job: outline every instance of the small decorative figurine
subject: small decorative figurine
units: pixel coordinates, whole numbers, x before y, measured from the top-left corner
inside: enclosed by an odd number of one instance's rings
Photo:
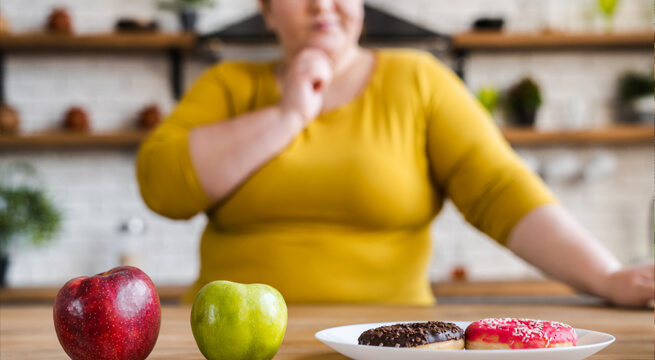
[[[73,26],[72,19],[69,13],[66,9],[60,8],[54,8],[48,18],[47,26],[47,30],[52,33],[61,34],[73,34]]]
[[[138,128],[149,130],[154,128],[161,120],[161,112],[158,106],[153,104],[154,105],[149,105],[145,107],[140,111],[138,119]]]
[[[8,20],[5,18],[0,14],[0,35],[5,34],[9,34],[10,32],[10,26]]]
[[[6,104],[0,104],[0,135],[18,135],[20,128],[20,121],[18,112],[13,108]]]
[[[90,131],[90,122],[89,117],[86,111],[80,107],[71,107],[67,112],[65,116],[64,123],[64,127],[68,130],[74,132],[80,132],[82,133]]]

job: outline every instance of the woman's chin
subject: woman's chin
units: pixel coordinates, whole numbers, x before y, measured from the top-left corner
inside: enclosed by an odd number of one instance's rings
[[[317,48],[325,52],[330,55],[337,54],[343,51],[348,48],[348,44],[343,39],[339,39],[322,37],[312,38],[307,44],[307,47]]]

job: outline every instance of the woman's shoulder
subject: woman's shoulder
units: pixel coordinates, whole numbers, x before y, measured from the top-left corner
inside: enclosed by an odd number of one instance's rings
[[[427,75],[434,76],[440,76],[444,75],[449,71],[447,66],[432,54],[426,51],[416,49],[396,48],[384,49],[378,50],[380,60],[384,73],[388,73],[397,76],[423,76]]]
[[[238,82],[260,76],[270,69],[273,63],[271,62],[260,62],[240,60],[225,60],[211,67],[207,72],[209,74],[225,82],[237,81]]]
[[[423,50],[407,48],[386,48],[378,50],[380,57],[387,63],[396,66],[408,66],[412,67],[421,66],[428,66],[442,63],[436,57],[428,52]]]

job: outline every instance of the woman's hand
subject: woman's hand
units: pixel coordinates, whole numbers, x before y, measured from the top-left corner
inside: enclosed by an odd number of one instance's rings
[[[624,268],[615,256],[585,229],[560,205],[543,205],[530,212],[519,221],[512,231],[508,244],[509,248],[520,257],[536,266],[549,275],[583,292],[604,298],[617,305],[626,306],[646,306],[654,297],[654,265],[650,264]]]
[[[649,264],[640,265],[627,268],[611,273],[608,277],[608,290],[607,298],[614,303],[618,305],[629,306],[646,306],[649,302],[653,301],[655,288],[654,266],[651,261]]]
[[[329,57],[321,51],[316,49],[309,48],[302,51],[292,62],[285,74],[282,85],[282,99],[280,104],[281,112],[283,116],[297,119],[300,123],[299,125],[301,129],[305,128],[308,123],[319,115],[323,105],[324,90],[328,87],[333,75],[332,65]]]

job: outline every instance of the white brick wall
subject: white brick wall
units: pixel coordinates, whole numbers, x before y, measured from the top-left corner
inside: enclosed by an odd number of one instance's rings
[[[652,59],[648,51],[628,51],[624,53],[615,53],[604,51],[537,52],[522,53],[515,52],[503,53],[474,53],[469,57],[466,67],[466,77],[470,88],[477,91],[481,86],[490,85],[502,89],[507,89],[522,76],[531,76],[536,80],[542,89],[544,104],[538,114],[537,125],[540,129],[566,129],[596,127],[609,124],[614,120],[613,110],[615,106],[616,86],[619,76],[629,70],[647,72],[652,66]]]
[[[475,19],[484,16],[502,16],[506,21],[507,29],[512,31],[529,32],[537,32],[547,29],[573,31],[604,31],[603,23],[598,16],[594,16],[596,0],[549,0],[545,1],[531,0],[465,0],[461,1],[441,0],[417,0],[407,1],[385,0],[368,0],[367,3],[432,29],[448,33],[464,31],[468,30]],[[650,29],[652,25],[653,4],[651,0],[622,1],[616,12],[615,24],[614,29],[621,31],[628,31]]]
[[[37,249],[19,246],[14,249],[9,279],[14,286],[58,285],[75,276],[94,274],[119,264],[121,241],[129,241],[138,255],[142,267],[158,284],[184,284],[193,280],[197,273],[198,239],[204,224],[202,216],[187,222],[175,222],[155,215],[146,208],[139,196],[134,176],[134,152],[122,150],[100,151],[14,151],[0,153],[0,162],[25,161],[34,165],[41,174],[45,183],[66,214],[62,236],[46,247]],[[6,89],[9,102],[20,111],[25,133],[57,127],[64,111],[71,105],[81,105],[89,111],[94,131],[113,130],[131,126],[135,114],[143,105],[155,102],[168,112],[174,105],[168,81],[168,65],[164,56],[156,53],[110,54],[49,53],[42,56],[8,54],[6,67]],[[601,126],[611,120],[609,107],[617,75],[628,69],[646,71],[653,68],[651,51],[618,53],[595,51],[587,52],[472,54],[467,66],[467,78],[472,89],[489,84],[504,88],[522,75],[531,74],[542,84],[546,101],[538,121],[541,128],[571,127],[560,118],[581,116],[577,125]],[[614,173],[592,182],[551,182],[554,191],[580,220],[626,263],[650,257],[648,208],[652,205],[653,154],[651,146],[606,148],[617,158],[618,167]],[[453,32],[466,30],[478,15],[504,15],[509,29],[535,31],[546,27],[580,31],[601,30],[599,21],[581,21],[590,1],[538,0],[469,0],[457,2],[440,0],[374,0],[371,4],[438,31]],[[435,240],[434,261],[430,272],[435,280],[447,279],[454,265],[464,264],[473,279],[521,278],[538,276],[538,272],[469,227],[449,204],[434,226]],[[53,6],[66,6],[72,11],[77,33],[108,32],[118,17],[127,15],[158,18],[165,30],[176,30],[177,26],[174,16],[157,12],[153,1],[113,0],[29,0],[2,0],[0,10],[16,32],[38,30]],[[256,10],[256,1],[220,0],[218,7],[204,12],[200,24],[201,32],[217,29]],[[622,30],[650,28],[652,20],[652,0],[621,1],[615,28]],[[127,240],[117,229],[130,215],[145,219],[147,230],[143,236]],[[553,160],[559,150],[548,148],[522,150],[543,163]],[[185,83],[191,84],[208,64],[187,60]],[[595,149],[583,148],[570,149],[585,164]]]

